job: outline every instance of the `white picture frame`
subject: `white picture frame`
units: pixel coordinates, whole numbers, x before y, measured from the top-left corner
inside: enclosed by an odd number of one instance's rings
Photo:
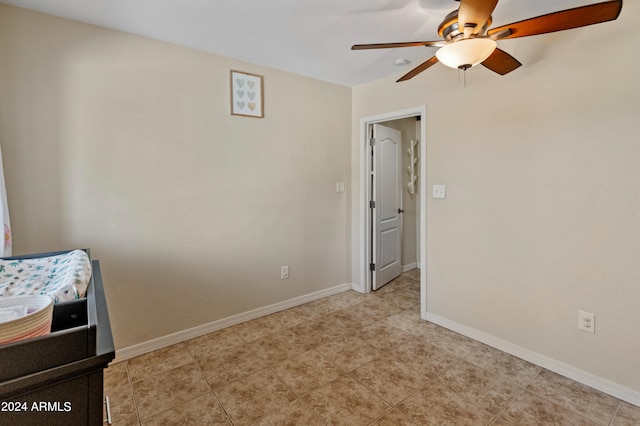
[[[231,115],[259,118],[264,118],[263,97],[263,78],[262,76],[241,71],[230,70],[231,106]]]

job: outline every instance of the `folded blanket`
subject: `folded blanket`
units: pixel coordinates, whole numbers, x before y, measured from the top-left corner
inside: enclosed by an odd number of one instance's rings
[[[75,250],[60,255],[28,259],[14,259],[10,260],[0,259],[0,296],[36,295],[40,294],[47,295],[53,298],[55,303],[62,301],[77,299],[84,297],[91,275],[91,265],[90,260],[86,252],[81,250]]]

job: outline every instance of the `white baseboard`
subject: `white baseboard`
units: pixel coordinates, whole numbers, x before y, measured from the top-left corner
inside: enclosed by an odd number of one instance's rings
[[[440,316],[427,312],[426,319],[431,322],[498,349],[566,377],[627,402],[640,407],[640,392],[618,384],[566,364],[559,361],[518,346],[470,327],[455,322]]]
[[[356,283],[352,283],[351,285],[351,289],[360,293],[365,293],[364,286],[364,284],[360,283],[361,284]]]
[[[402,266],[402,273],[404,273],[412,270],[417,268],[418,267],[416,262],[415,262],[405,265]]]
[[[112,362],[119,362],[179,343],[234,325],[274,313],[329,296],[347,291],[352,289],[352,283],[347,283],[290,299],[235,315],[171,334],[145,342],[124,348],[116,351],[116,359]]]

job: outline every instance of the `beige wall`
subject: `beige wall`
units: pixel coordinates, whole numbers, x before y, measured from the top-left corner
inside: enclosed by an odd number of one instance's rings
[[[348,182],[350,162],[351,89],[284,72],[0,4],[0,132],[16,254],[89,246],[101,261],[116,344],[119,349],[261,307],[349,282],[349,193],[335,193],[336,181]],[[237,117],[229,114],[229,71],[233,69],[264,75],[265,119]],[[281,265],[289,265],[290,279],[280,280]]]
[[[408,82],[397,84],[392,77],[353,88],[352,186],[358,190],[360,140],[359,119],[427,104],[427,194],[433,184],[447,184],[447,200],[427,199],[427,306],[429,313],[470,328],[627,389],[640,401],[640,261],[640,174],[639,170],[640,60],[636,53],[640,36],[634,25],[640,18],[640,4],[626,1],[619,21],[573,31],[500,43],[501,47],[517,57],[525,66],[504,78],[481,68],[468,71],[466,89],[457,79],[457,71],[438,65]],[[577,330],[578,309],[596,313],[596,335]],[[353,241],[359,241],[359,193],[353,191]],[[358,245],[352,244],[352,259],[359,259]]]

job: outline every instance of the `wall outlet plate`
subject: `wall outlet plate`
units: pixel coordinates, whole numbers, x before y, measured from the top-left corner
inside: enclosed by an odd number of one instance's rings
[[[433,189],[432,196],[433,198],[444,199],[446,198],[446,186],[444,185],[433,185]]]
[[[595,333],[595,315],[596,314],[580,310],[578,314],[578,328],[581,330],[592,333]]]

